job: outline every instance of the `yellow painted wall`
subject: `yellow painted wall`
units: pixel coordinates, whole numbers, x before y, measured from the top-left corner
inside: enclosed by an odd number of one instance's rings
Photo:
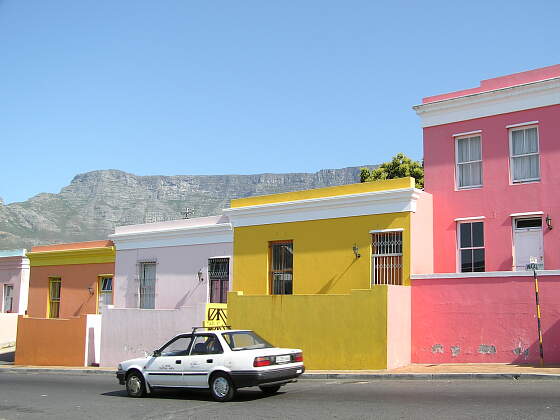
[[[228,296],[228,319],[233,328],[253,330],[275,346],[302,349],[304,353],[304,363],[307,369],[387,369],[387,298],[388,286],[377,286],[367,290],[354,290],[348,295],[289,295],[245,296],[239,292],[231,292]]]
[[[347,294],[353,289],[365,289],[370,287],[371,275],[371,237],[370,230],[394,228],[404,228],[403,236],[404,244],[403,252],[404,258],[403,274],[405,285],[409,285],[410,261],[410,212],[384,214],[253,226],[234,228],[234,241],[233,290],[242,291],[246,295],[269,294],[269,262],[268,251],[269,241],[284,240],[293,240],[294,259],[293,276],[293,294]],[[361,258],[356,259],[352,250],[354,244],[358,245]]]
[[[29,252],[28,251],[27,256],[30,260],[31,267],[62,265],[85,264],[115,263],[115,247],[110,247],[89,248],[81,249],[57,250],[51,251]]]
[[[251,197],[231,200],[231,208],[242,207],[282,202],[346,195],[389,190],[411,188],[415,188],[415,183],[414,179],[410,177],[371,182],[329,187],[284,193]]]

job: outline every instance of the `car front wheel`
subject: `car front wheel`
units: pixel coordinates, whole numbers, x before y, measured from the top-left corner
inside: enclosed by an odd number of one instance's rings
[[[221,373],[217,373],[211,378],[210,385],[210,389],[213,399],[219,402],[224,402],[231,401],[234,397],[235,393],[235,389],[232,382],[228,376]]]
[[[128,396],[135,398],[139,398],[145,396],[146,392],[146,387],[144,379],[139,372],[132,372],[127,375],[126,382],[126,388]]]

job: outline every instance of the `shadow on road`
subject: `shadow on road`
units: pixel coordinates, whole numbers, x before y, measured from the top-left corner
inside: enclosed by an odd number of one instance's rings
[[[15,356],[15,351],[12,351],[10,352],[1,353],[0,356],[0,363],[5,364],[11,364],[14,362]]]
[[[191,400],[200,401],[213,401],[213,400],[208,391],[200,390],[168,390],[163,389],[159,390],[155,390],[144,398],[165,399]],[[265,398],[274,398],[275,395],[267,396],[259,390],[248,390],[245,389],[237,391],[234,401],[254,401]],[[102,396],[113,397],[120,397],[129,398],[127,394],[126,390],[119,390],[117,391],[112,391],[101,394]],[[284,392],[278,392],[276,395],[280,395]]]

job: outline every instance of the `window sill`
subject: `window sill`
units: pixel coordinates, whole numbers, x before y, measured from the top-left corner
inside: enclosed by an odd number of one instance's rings
[[[534,179],[518,181],[512,181],[511,180],[510,185],[520,185],[536,183],[540,183],[541,179],[540,178],[538,179]]]
[[[482,189],[483,187],[483,185],[477,185],[477,186],[459,187],[456,188],[455,191],[464,191],[469,190]]]

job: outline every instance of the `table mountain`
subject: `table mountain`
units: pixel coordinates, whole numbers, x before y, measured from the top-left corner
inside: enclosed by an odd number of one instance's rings
[[[6,205],[0,200],[0,249],[19,248],[29,248],[34,245],[102,239],[114,231],[115,226],[162,221],[182,218],[186,207],[195,209],[191,217],[214,215],[229,206],[230,199],[250,196],[293,191],[359,182],[359,166],[350,168],[321,170],[315,173],[262,174],[250,175],[220,175],[200,176],[188,175],[166,176],[139,176],[117,170],[100,170],[77,175],[72,181],[57,194],[41,193],[25,201]]]

